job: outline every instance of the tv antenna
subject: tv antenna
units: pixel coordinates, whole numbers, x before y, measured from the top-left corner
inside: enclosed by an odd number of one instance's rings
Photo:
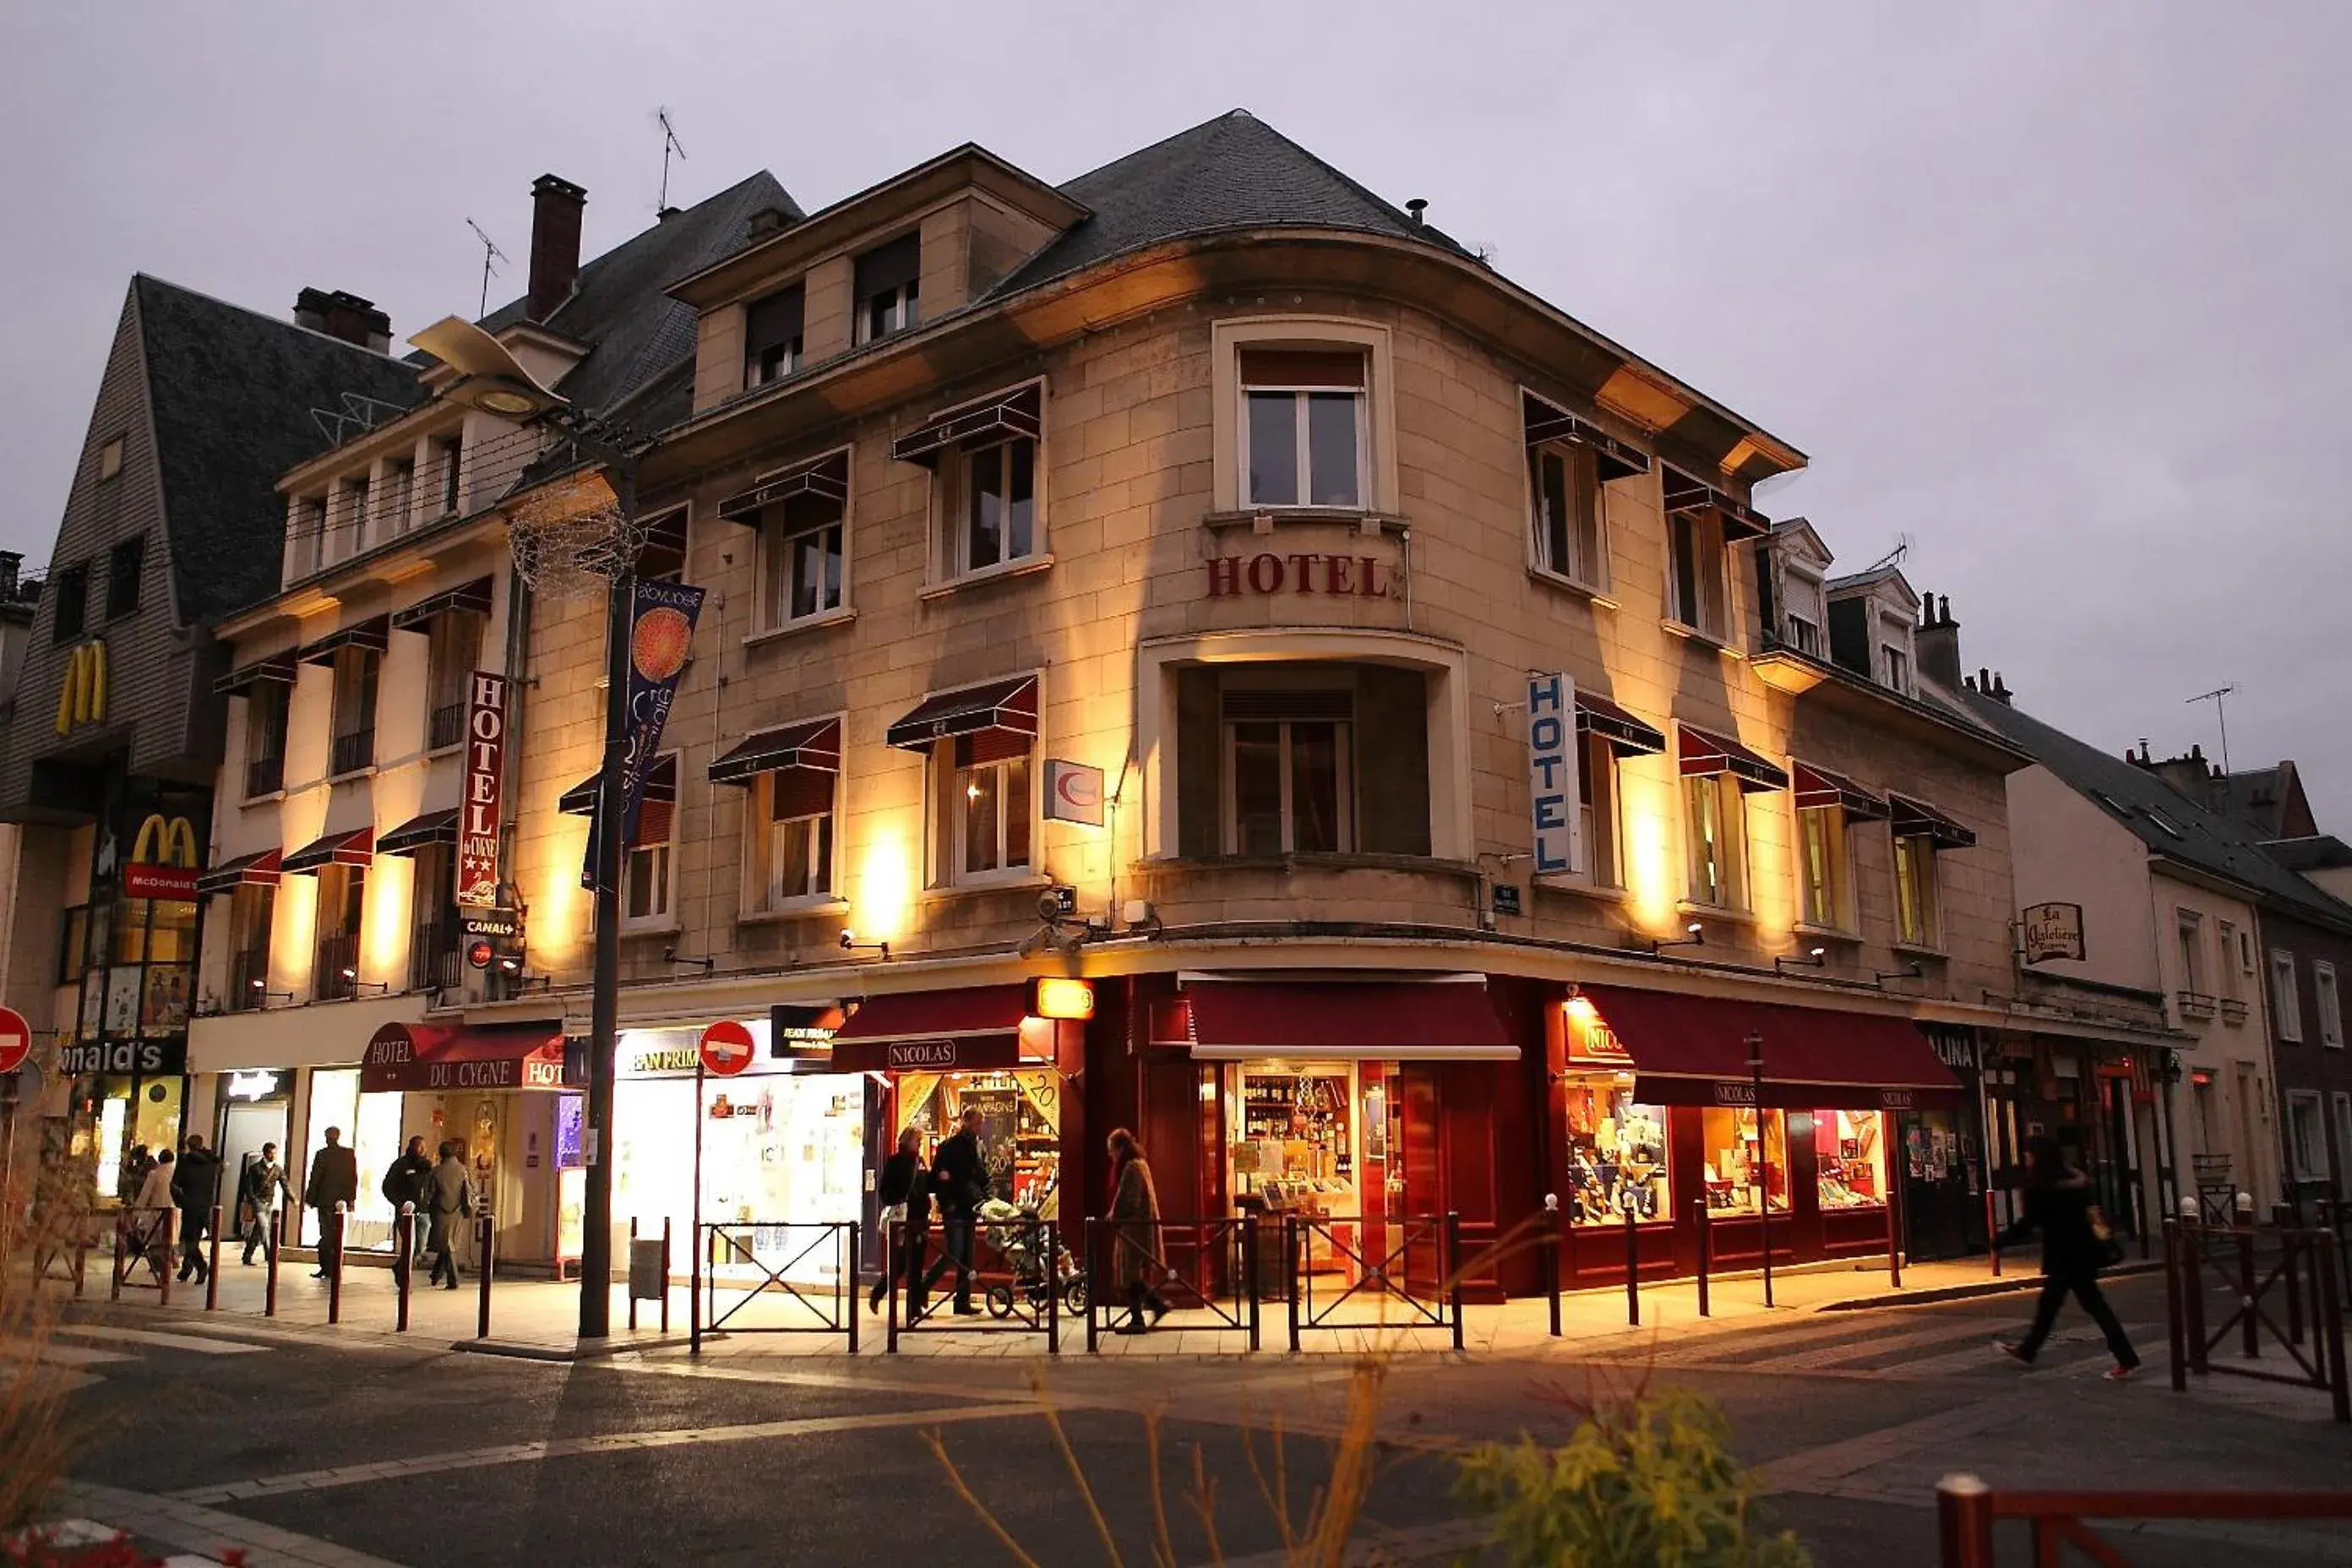
[[[1908,532],[1898,532],[1893,548],[1871,565],[1865,572],[1874,572],[1899,564],[1905,560],[1916,542]]]
[[[656,109],[656,119],[664,133],[662,177],[656,212],[668,209],[667,186],[672,153],[681,163],[688,159],[667,110],[664,106]]]
[[[499,261],[510,260],[477,222],[468,217],[465,221],[485,248],[478,319],[487,316],[488,284],[497,269],[493,267],[493,258]]]
[[[2222,770],[2225,776],[2230,773],[2227,742],[2225,699],[2236,690],[2234,684],[2226,684],[2221,687],[2184,700],[2187,705],[2209,700],[2214,703],[2220,731]]]

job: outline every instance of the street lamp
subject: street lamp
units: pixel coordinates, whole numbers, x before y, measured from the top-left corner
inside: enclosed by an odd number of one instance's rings
[[[1769,1310],[1774,1306],[1772,1267],[1770,1254],[1769,1218],[1769,1144],[1766,1138],[1762,1102],[1764,1096],[1763,1038],[1759,1031],[1750,1029],[1745,1039],[1754,1104],[1753,1112],[1757,1132],[1759,1197],[1759,1216],[1764,1303]]]
[[[612,1179],[610,1160],[616,1065],[623,785],[627,736],[628,617],[634,564],[631,550],[614,551],[606,577],[606,686],[604,750],[598,775],[593,868],[594,931],[588,1098],[583,1140],[585,1168],[578,1334],[583,1340],[607,1336],[610,1318]],[[418,331],[409,341],[460,373],[443,395],[497,417],[525,425],[541,420],[555,426],[606,470],[625,539],[635,527],[635,454],[616,444],[604,427],[538,382],[495,337],[454,315]]]

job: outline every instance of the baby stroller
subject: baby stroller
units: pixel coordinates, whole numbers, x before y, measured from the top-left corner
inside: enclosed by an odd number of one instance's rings
[[[1012,1280],[989,1287],[985,1299],[989,1312],[1000,1320],[1013,1315],[1017,1291],[1031,1310],[1043,1312],[1046,1304],[1047,1280],[1046,1236],[1034,1205],[1018,1205],[993,1197],[981,1205],[977,1215],[989,1246],[1003,1258]],[[1055,1239],[1054,1262],[1061,1279],[1064,1308],[1075,1316],[1085,1314],[1089,1297],[1088,1285],[1067,1247]]]

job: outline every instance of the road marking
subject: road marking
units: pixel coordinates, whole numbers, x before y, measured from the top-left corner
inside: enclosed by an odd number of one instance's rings
[[[114,1529],[190,1553],[213,1553],[225,1547],[240,1550],[247,1568],[312,1568],[331,1563],[336,1568],[398,1568],[398,1564],[315,1538],[200,1506],[191,1501],[80,1481],[68,1481],[53,1495],[52,1504],[77,1515],[93,1518]]]
[[[1997,1367],[2013,1364],[1990,1343],[1980,1347],[1909,1362],[1884,1369],[1887,1376],[1906,1379],[1929,1378],[1969,1371],[1979,1366]],[[2088,1342],[2098,1352],[2085,1359],[2052,1362],[2049,1351],[2083,1349],[2084,1342],[2070,1334],[2053,1339],[2043,1354],[2042,1368],[2053,1367],[2061,1375],[2076,1375],[2086,1368],[2102,1369],[2114,1363],[2105,1352],[2104,1342],[2094,1335]],[[2137,1343],[2147,1342],[2150,1335],[2161,1339],[2166,1325],[2126,1324],[2126,1332]]]
[[[1864,1359],[1872,1355],[1962,1338],[1986,1335],[1987,1326],[1981,1321],[1966,1321],[1889,1335],[1878,1335],[1785,1357],[1767,1357],[1765,1363],[1778,1370],[1802,1370]]]
[[[552,1458],[695,1445],[741,1442],[858,1431],[923,1426],[1038,1415],[1034,1402],[948,1407],[901,1413],[784,1419],[772,1422],[620,1433],[542,1440],[503,1447],[424,1455],[413,1458],[279,1475],[183,1489],[170,1494],[171,1499],[192,1503],[234,1505],[253,1498],[313,1491],[497,1465],[538,1463]]]
[[[1811,1491],[1909,1454],[1975,1436],[2028,1414],[2031,1406],[2012,1391],[1993,1397],[1780,1457],[1760,1467],[1755,1473],[1759,1492]]]
[[[27,1356],[51,1367],[72,1368],[133,1361],[139,1358],[127,1353],[81,1346],[60,1344],[53,1341],[42,1343],[22,1341],[0,1346],[0,1354],[14,1359],[22,1359]]]
[[[226,1355],[263,1352],[268,1347],[224,1340],[151,1331],[79,1324],[60,1324],[52,1331],[58,1334],[187,1351],[202,1354]]]

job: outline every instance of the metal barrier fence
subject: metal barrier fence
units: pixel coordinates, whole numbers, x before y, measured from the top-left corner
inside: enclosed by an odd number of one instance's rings
[[[2089,1526],[2094,1520],[2190,1520],[2214,1521],[2352,1519],[2352,1491],[1996,1491],[1972,1474],[1953,1474],[1939,1481],[1937,1491],[1942,1568],[1996,1568],[1994,1525],[2002,1521],[2024,1521],[2030,1529],[2034,1563],[2059,1564],[2071,1545],[2090,1562],[2106,1564],[2126,1563],[2120,1552]]]
[[[1261,1242],[1274,1236],[1251,1215],[1204,1220],[1112,1221],[1089,1217],[1085,1221],[1084,1279],[1091,1283],[1083,1300],[1087,1352],[1097,1352],[1105,1322],[1125,1312],[1151,1311],[1154,1324],[1165,1310],[1182,1309],[1207,1314],[1183,1322],[1184,1331],[1244,1333],[1251,1352],[1261,1347],[1261,1303],[1267,1280]],[[1124,1293],[1112,1287],[1124,1275],[1132,1281]]]
[[[2196,1222],[2196,1200],[2188,1200],[2180,1222],[2167,1221],[2165,1236],[2168,1319],[2173,1389],[2186,1391],[2188,1373],[2223,1374],[2326,1391],[2336,1423],[2352,1425],[2352,1379],[2347,1378],[2343,1303],[2339,1292],[2336,1237],[2326,1229],[2216,1227]],[[2208,1329],[2206,1300],[2210,1282],[2217,1282],[2236,1306],[2216,1328]],[[2283,1354],[2284,1370],[2245,1364],[2262,1359],[2265,1338]],[[2212,1354],[2235,1334],[2240,1342],[2239,1358],[2215,1361]]]
[[[956,1268],[951,1251],[931,1252],[930,1238],[946,1228],[889,1221],[886,1232],[886,1272],[880,1291],[887,1300],[886,1350],[896,1354],[901,1337],[917,1332],[1043,1333],[1050,1353],[1059,1354],[1061,1317],[1066,1302],[1074,1313],[1088,1310],[1087,1280],[1064,1246],[1056,1222],[1025,1216],[1015,1220],[972,1223],[969,1279],[984,1292],[985,1310],[977,1307],[969,1314],[945,1312],[929,1291]]]
[[[1464,1348],[1459,1213],[1412,1216],[1286,1215],[1283,1220],[1283,1254],[1288,1289],[1288,1342],[1293,1352],[1300,1351],[1305,1332],[1423,1329],[1450,1330],[1454,1349]],[[1318,1303],[1317,1298],[1318,1243],[1324,1260],[1343,1281]]]
[[[701,1223],[696,1225],[690,1289],[689,1352],[698,1355],[705,1334],[822,1333],[845,1335],[851,1354],[858,1350],[859,1323],[856,1308],[859,1223],[856,1221]],[[755,1303],[784,1303],[788,1313],[805,1314],[805,1321],[779,1322],[737,1321]],[[720,1279],[720,1268],[738,1267],[759,1278],[747,1285]],[[824,1285],[789,1277],[804,1267],[829,1277]],[[737,1297],[721,1311],[719,1296],[723,1288]],[[772,1267],[763,1254],[782,1258]]]
[[[158,1290],[160,1304],[169,1305],[176,1264],[173,1255],[175,1211],[168,1207],[142,1208],[127,1205],[117,1212],[110,1300],[119,1300],[127,1283],[132,1289]],[[154,1276],[151,1283],[142,1283],[130,1278],[133,1265],[144,1259]]]

